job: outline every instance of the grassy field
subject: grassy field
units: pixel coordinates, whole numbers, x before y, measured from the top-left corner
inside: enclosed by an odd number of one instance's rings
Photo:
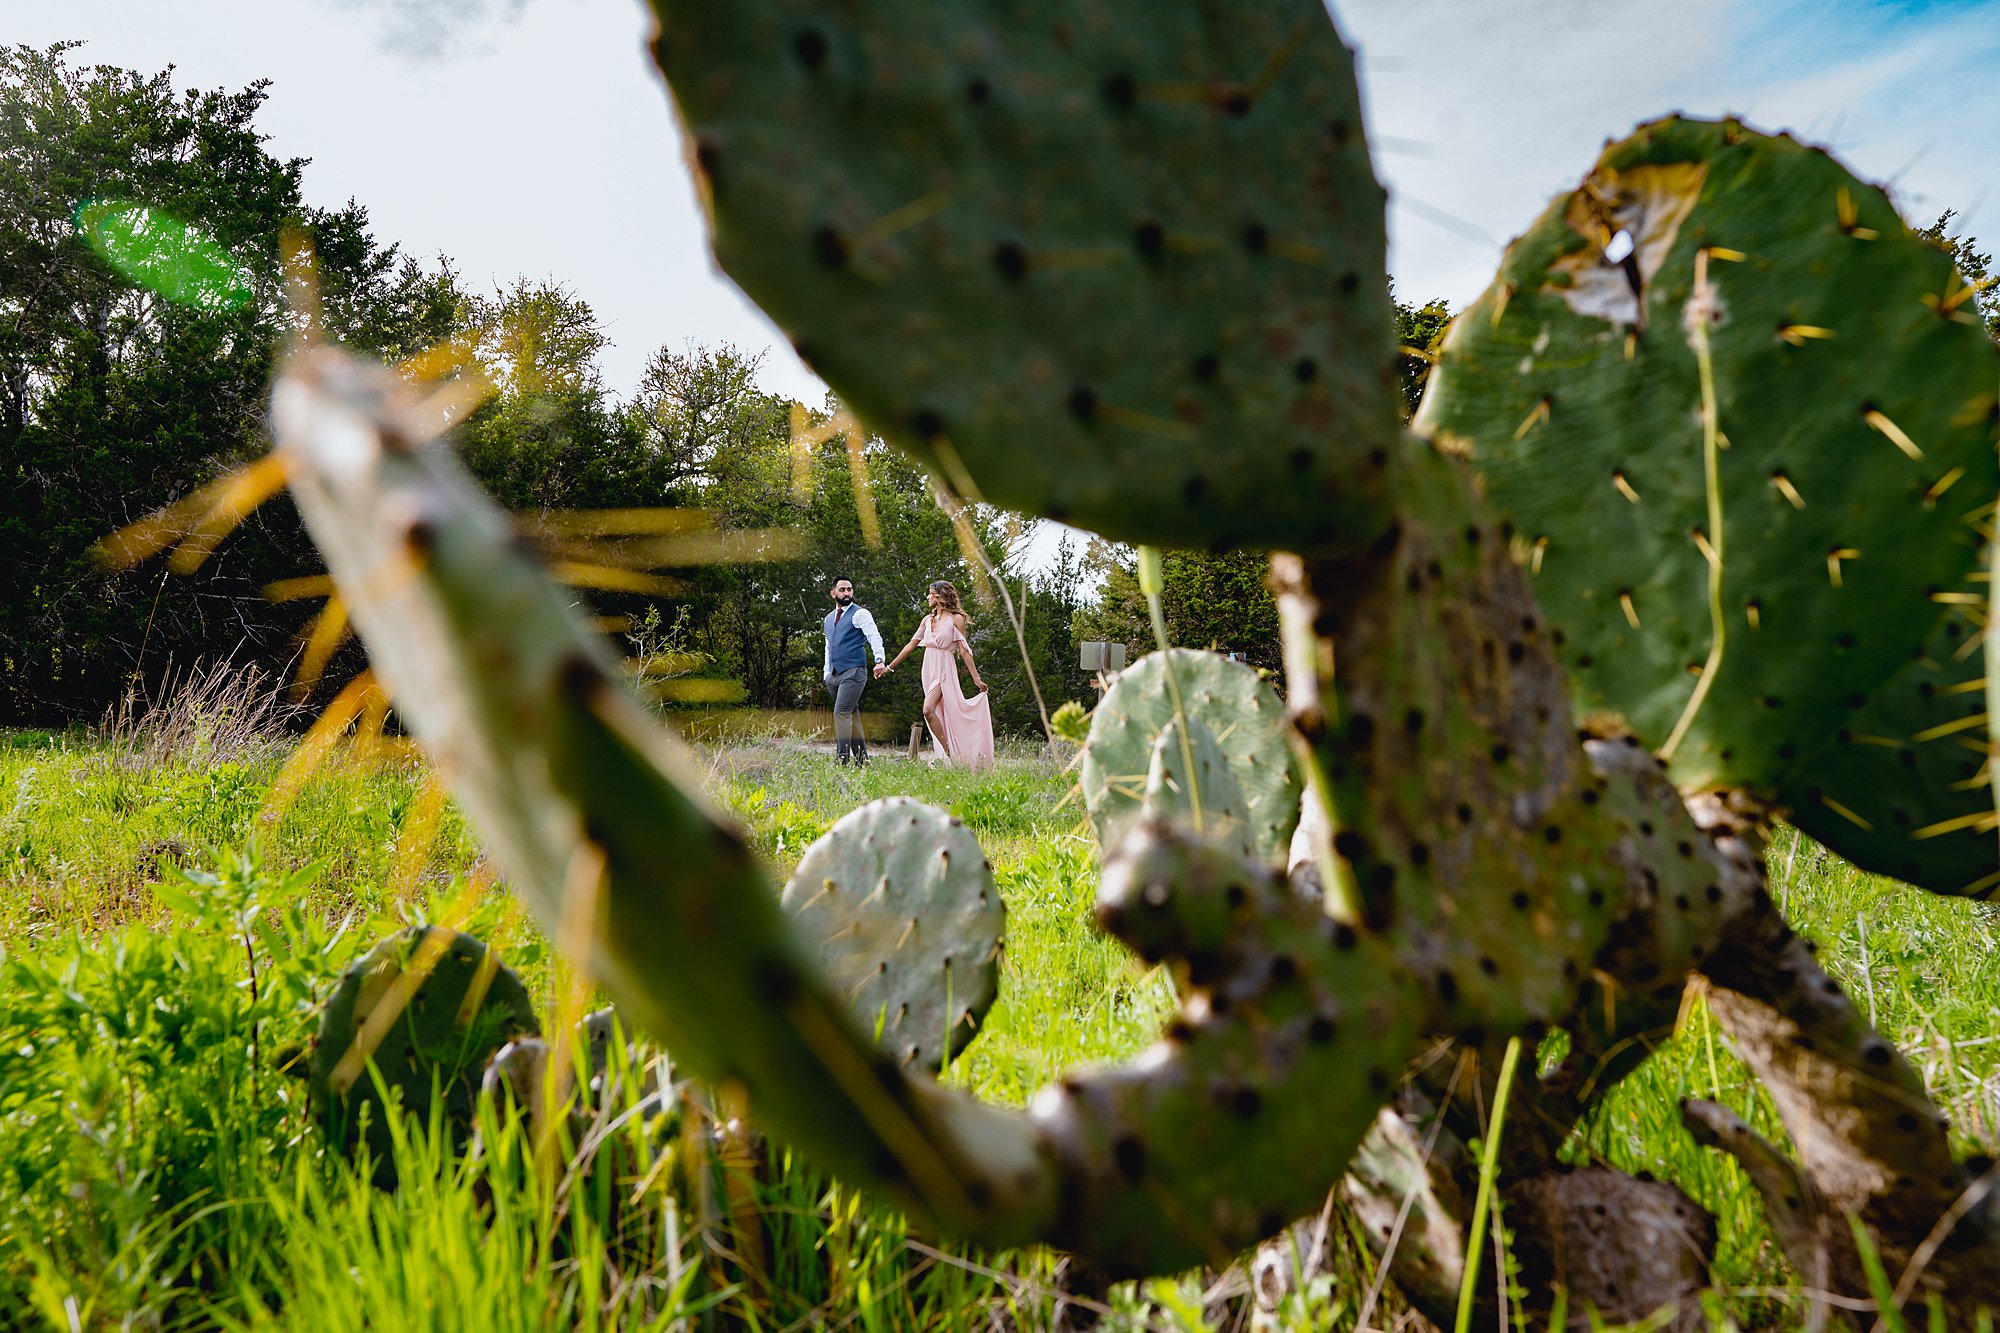
[[[426,782],[414,765],[330,767],[279,820],[260,815],[288,747],[255,728],[181,728],[167,737],[132,728],[113,740],[13,732],[0,747],[0,1327],[489,1329],[693,1327],[706,1317],[757,1328],[933,1329],[1049,1326],[1062,1284],[1057,1259],[1044,1253],[975,1254],[908,1235],[898,1219],[774,1147],[737,1208],[703,1141],[651,1137],[634,1121],[615,1136],[625,1168],[657,1185],[623,1204],[598,1176],[536,1170],[512,1125],[489,1119],[476,1157],[445,1152],[436,1124],[398,1124],[399,1192],[383,1194],[322,1148],[297,1083],[276,1071],[312,1034],[316,1007],[343,966],[395,925],[434,918],[477,867],[477,845],[448,810],[427,850],[406,845]],[[951,808],[977,833],[993,861],[1010,917],[1000,1001],[949,1077],[991,1101],[1016,1104],[1067,1067],[1128,1056],[1151,1040],[1171,1005],[1168,983],[1098,935],[1089,921],[1097,852],[1068,779],[1042,752],[1019,750],[978,776],[889,761],[856,773],[786,744],[742,744],[700,751],[710,794],[739,815],[780,877],[830,822],[867,799],[901,793]],[[1992,1151],[2000,1134],[2000,987],[1987,909],[1929,898],[1860,874],[1785,830],[1771,849],[1773,889],[1834,972],[1917,1062],[1966,1147]],[[1673,1042],[1599,1108],[1571,1150],[1677,1180],[1721,1220],[1713,1317],[1746,1328],[1798,1326],[1799,1298],[1748,1185],[1733,1164],[1692,1144],[1674,1113],[1681,1095],[1717,1096],[1780,1139],[1774,1118],[1697,1004]],[[1191,1275],[1111,1292],[1106,1326],[1197,1328],[1222,1308],[1231,1279]],[[558,979],[546,946],[498,887],[481,897],[469,927],[499,948],[551,1014]],[[1288,1325],[1351,1328],[1369,1263],[1343,1244],[1347,1271],[1296,1300]],[[1395,1327],[1393,1305],[1370,1322]]]

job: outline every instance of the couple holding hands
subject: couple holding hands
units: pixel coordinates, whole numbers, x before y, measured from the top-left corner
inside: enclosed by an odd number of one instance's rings
[[[871,648],[876,661],[871,678],[878,678],[897,668],[914,649],[922,647],[923,715],[937,752],[956,763],[974,764],[992,761],[994,745],[988,696],[963,633],[968,622],[955,587],[945,580],[932,583],[928,591],[929,612],[893,662],[887,659],[872,613],[856,604],[852,581],[844,576],[833,580],[829,593],[836,606],[823,622],[825,640],[824,681],[833,698],[837,764],[866,764],[867,753],[858,718],[860,698],[871,676],[867,655]],[[954,657],[962,658],[978,694],[968,699],[962,691]]]

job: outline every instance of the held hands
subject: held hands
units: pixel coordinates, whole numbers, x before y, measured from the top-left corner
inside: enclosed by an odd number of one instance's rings
[[[885,663],[877,663],[873,669],[873,678],[878,680],[893,670],[893,667]]]

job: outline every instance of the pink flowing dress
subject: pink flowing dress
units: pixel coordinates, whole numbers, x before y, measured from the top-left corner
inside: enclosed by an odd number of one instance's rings
[[[939,620],[927,616],[916,638],[924,650],[921,679],[926,699],[934,685],[941,689],[938,711],[942,716],[944,736],[940,739],[935,728],[930,726],[933,744],[941,753],[948,750],[952,763],[970,765],[990,763],[995,755],[989,697],[984,691],[968,700],[962,691],[954,650],[966,641],[955,621],[947,615]]]

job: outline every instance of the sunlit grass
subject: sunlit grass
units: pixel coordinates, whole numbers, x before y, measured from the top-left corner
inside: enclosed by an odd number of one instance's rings
[[[975,1328],[1048,1325],[1058,1296],[1057,1259],[1039,1252],[983,1255],[909,1235],[900,1219],[773,1146],[754,1192],[765,1259],[755,1272],[736,1261],[728,1209],[701,1201],[702,1157],[684,1137],[662,1145],[632,1129],[631,1153],[659,1168],[562,1196],[532,1171],[500,1170],[510,1125],[494,1124],[495,1151],[474,1161],[445,1160],[428,1125],[401,1125],[401,1193],[385,1195],[321,1153],[297,1084],[274,1073],[279,1054],[310,1036],[314,1003],[345,964],[397,922],[435,915],[479,859],[476,842],[451,810],[415,874],[395,882],[397,839],[427,780],[416,763],[328,764],[279,820],[261,815],[286,753],[282,742],[188,761],[46,732],[0,736],[0,1171],[0,1326],[300,1327],[375,1328],[686,1328],[702,1307],[765,1327]],[[1067,773],[1041,749],[1020,748],[978,774],[887,757],[858,772],[796,744],[769,742],[697,750],[710,797],[741,820],[779,884],[811,841],[851,808],[882,795],[909,795],[953,810],[982,839],[1009,911],[1000,1000],[948,1077],[993,1102],[1015,1104],[1075,1065],[1125,1059],[1153,1040],[1172,1004],[1169,981],[1104,938],[1090,922],[1098,852]],[[2000,972],[1993,963],[1991,908],[1924,896],[1857,872],[1784,829],[1771,850],[1773,891],[1853,996],[1914,1059],[1966,1150],[1993,1150],[2000,1126]],[[1796,1288],[1740,1170],[1686,1135],[1675,1108],[1683,1096],[1717,1097],[1782,1143],[1770,1106],[1696,1005],[1682,1033],[1593,1113],[1572,1152],[1677,1181],[1720,1220],[1716,1305],[1743,1328],[1798,1327]],[[318,876],[258,918],[264,989],[251,1003],[242,948],[214,918],[177,907],[153,887],[176,861],[198,867],[254,840],[268,876],[317,864]],[[547,1014],[555,1006],[548,947],[496,885],[471,924],[521,972]],[[1204,1278],[1114,1289],[1110,1327],[1199,1326]],[[1352,1266],[1289,1308],[1287,1327],[1349,1327],[1367,1274]],[[254,1069],[247,1056],[253,1026],[265,1055]]]

